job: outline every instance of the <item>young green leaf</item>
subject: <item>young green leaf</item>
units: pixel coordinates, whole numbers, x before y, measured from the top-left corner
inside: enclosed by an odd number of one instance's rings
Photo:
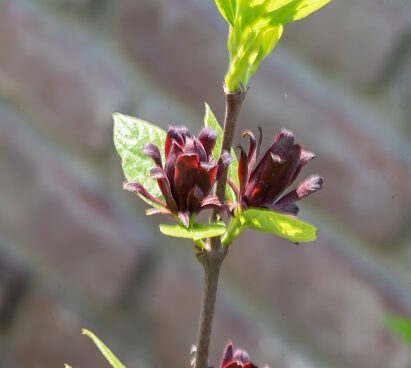
[[[230,24],[232,25],[234,24],[234,20],[236,9],[236,0],[215,0],[216,5],[224,19]]]
[[[272,234],[279,237],[289,240],[295,243],[305,243],[314,241],[316,238],[316,228],[312,225],[308,223],[291,216],[265,209],[255,208],[249,208],[232,219],[228,227],[227,232],[223,239],[223,244],[228,245],[245,229],[247,228]]]
[[[84,329],[82,331],[83,335],[85,335],[89,337],[94,343],[103,355],[113,368],[126,368],[119,360],[110,350],[95,334],[88,330]]]
[[[178,224],[174,225],[162,224],[160,226],[160,231],[164,234],[172,237],[183,238],[191,239],[195,241],[204,239],[208,238],[217,237],[222,235],[226,232],[226,228],[224,222],[216,222],[209,224],[194,224],[187,228],[183,226]]]
[[[223,132],[222,128],[210,107],[206,102],[205,104],[204,125],[212,129],[217,133],[217,137],[215,145],[212,152],[214,159],[216,159],[220,156],[223,136]]]
[[[243,212],[242,216],[243,216],[246,222],[246,226],[252,229],[270,233],[277,236],[284,238],[296,243],[313,242],[316,238],[316,228],[312,225],[308,223],[291,216],[263,209],[250,208]]]
[[[161,193],[155,180],[150,178],[150,170],[153,166],[152,159],[142,153],[142,149],[145,143],[152,143],[156,145],[160,148],[164,147],[166,136],[166,132],[162,129],[151,123],[118,113],[113,114],[114,124],[114,132],[113,136],[116,149],[121,158],[124,175],[129,182],[137,182],[141,184],[155,197],[160,197]]]
[[[329,3],[332,0],[236,0],[234,18],[229,12],[229,1],[215,1],[221,13],[230,25],[229,29],[228,48],[230,58],[229,69],[225,78],[225,83],[229,91],[235,92],[243,85],[247,85],[252,75],[257,71],[262,60],[269,55],[280,39],[282,35],[284,25],[290,22],[300,20]]]
[[[213,156],[216,160],[218,158],[221,152],[222,141],[223,137],[223,132],[222,128],[210,107],[206,102],[205,104],[205,108],[204,123],[206,127],[209,127],[216,131],[217,135],[216,143],[213,149]],[[235,154],[234,150],[231,150],[231,154],[234,160],[229,166],[228,171],[228,176],[237,186],[239,185],[237,172],[238,170],[238,160]],[[231,188],[227,186],[226,191],[226,196],[229,201],[234,202],[236,199],[235,195]]]
[[[332,0],[282,0],[282,5],[278,6],[278,1],[271,0],[266,3],[268,3],[266,8],[271,25],[285,24],[291,22],[299,20],[304,18],[328,4]]]
[[[391,315],[386,317],[386,322],[387,324],[394,333],[401,338],[411,346],[411,320],[400,316],[397,316]]]

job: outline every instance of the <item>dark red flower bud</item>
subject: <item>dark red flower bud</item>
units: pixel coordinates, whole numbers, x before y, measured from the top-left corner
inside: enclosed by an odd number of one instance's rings
[[[298,187],[287,194],[283,195],[284,191],[294,182],[303,167],[314,158],[314,153],[304,150],[302,146],[298,144],[294,144],[294,136],[292,132],[287,130],[282,130],[279,135],[275,138],[273,143],[264,155],[258,164],[256,164],[261,142],[261,128],[260,130],[260,138],[258,142],[251,131],[244,131],[243,137],[249,137],[250,143],[248,153],[241,148],[238,173],[240,187],[238,189],[232,181],[228,182],[235,191],[239,205],[244,208],[251,207],[261,207],[287,213],[294,215],[298,215],[298,206],[294,203],[317,191],[322,188],[323,180],[320,176],[313,176],[303,181]]]
[[[217,162],[212,158],[212,150],[216,142],[217,136],[216,132],[209,128],[203,128],[199,133],[198,138],[191,134],[186,127],[171,126],[167,133],[164,150],[165,154],[165,163],[163,167],[159,148],[153,144],[147,143],[143,148],[143,152],[154,160],[155,166],[150,172],[150,176],[157,181],[160,190],[164,197],[164,201],[154,198],[140,183],[125,183],[124,189],[137,193],[162,208],[148,210],[148,214],[166,213],[174,215],[188,227],[190,216],[204,209],[215,208],[220,210],[224,207],[217,198],[210,196],[211,190],[219,176],[233,159],[227,151],[222,154]]]
[[[251,362],[248,354],[246,351],[239,349],[234,350],[234,345],[230,342],[226,347],[220,364],[220,368],[256,368],[258,367]]]

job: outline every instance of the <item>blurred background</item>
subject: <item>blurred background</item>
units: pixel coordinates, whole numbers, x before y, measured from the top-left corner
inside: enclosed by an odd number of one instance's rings
[[[145,218],[141,200],[121,190],[123,175],[112,142],[112,111],[130,114],[166,127],[170,123],[185,124],[195,131],[201,127],[205,100],[222,120],[224,107],[222,83],[227,64],[226,25],[210,0],[0,0],[0,367],[62,367],[66,361],[75,368],[108,367],[95,347],[79,333],[82,326],[93,330],[113,349],[128,367],[188,367],[190,346],[195,342],[203,277],[188,241],[176,242],[157,233],[158,218]],[[325,189],[302,203],[300,217],[314,223],[320,231],[316,244],[298,246],[258,233],[244,233],[228,256],[222,275],[210,361],[216,366],[228,339],[249,351],[257,365],[269,364],[271,368],[411,368],[411,353],[382,323],[387,312],[411,315],[411,6],[410,0],[336,0],[308,19],[287,26],[283,40],[252,82],[241,116],[241,128],[262,126],[266,145],[282,126],[294,130],[298,141],[318,155],[302,174],[321,173],[325,179]]]

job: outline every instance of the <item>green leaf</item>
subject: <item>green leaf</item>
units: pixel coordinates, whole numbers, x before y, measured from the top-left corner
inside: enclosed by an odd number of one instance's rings
[[[252,229],[270,233],[297,243],[313,242],[316,238],[316,228],[312,225],[308,223],[291,216],[264,209],[250,208],[243,212],[242,216],[243,216],[246,222],[246,226]]]
[[[233,26],[236,9],[236,0],[215,0],[216,5],[224,19],[230,24]]]
[[[220,155],[221,151],[222,142],[223,136],[223,130],[217,119],[214,114],[210,107],[206,102],[205,104],[205,105],[204,125],[214,130],[217,134],[216,144],[215,145],[212,152],[214,159],[218,159]]]
[[[102,341],[95,335],[90,331],[85,329],[82,330],[83,335],[85,335],[89,337],[94,343],[103,355],[113,368],[125,368],[125,367],[119,360]]]
[[[225,83],[230,92],[234,92],[240,89],[241,85],[247,85],[251,77],[258,69],[263,59],[268,56],[281,38],[283,31],[283,26],[290,22],[302,19],[329,3],[332,0],[236,0],[236,6],[233,19],[226,20],[230,23],[229,31],[228,48],[230,59],[228,71],[225,78]],[[217,4],[223,16],[227,19],[225,11],[226,5]]]
[[[217,119],[214,114],[209,105],[205,102],[205,108],[204,123],[206,127],[209,127],[216,131],[217,135],[216,143],[213,149],[213,156],[216,160],[219,158],[221,151],[223,135],[223,130]],[[228,171],[228,175],[231,180],[239,187],[238,174],[237,176],[238,168],[238,160],[233,149],[232,148],[231,153],[233,158],[233,162],[229,166]],[[226,196],[229,201],[234,202],[236,199],[235,194],[232,189],[227,186],[226,191]]]
[[[411,346],[411,320],[400,316],[396,316],[392,315],[386,317],[386,322],[387,324],[393,332]]]
[[[158,146],[162,155],[166,136],[166,132],[162,129],[151,123],[118,113],[113,113],[114,125],[114,132],[113,136],[116,149],[121,158],[124,175],[129,182],[137,182],[141,184],[155,197],[161,197],[161,193],[159,189],[156,181],[150,178],[150,170],[154,165],[152,159],[141,152],[145,143],[152,143]]]
[[[194,224],[187,228],[183,226],[178,224],[174,225],[162,224],[160,226],[160,231],[164,234],[172,237],[183,238],[191,239],[195,241],[204,239],[208,238],[217,237],[223,235],[226,231],[226,225],[222,222],[216,222],[209,224]]]
[[[270,19],[270,24],[275,25],[284,24],[302,19],[306,17],[328,4],[332,0],[283,0],[281,6],[277,0],[272,0],[267,2],[266,10]]]
[[[279,237],[289,240],[295,243],[305,243],[314,241],[316,238],[316,228],[312,225],[306,222],[300,220],[295,217],[283,214],[266,209],[254,208],[250,208],[238,214],[231,221],[228,227],[227,232],[223,239],[223,244],[228,245],[237,237],[239,236],[241,232],[247,228],[272,234]]]

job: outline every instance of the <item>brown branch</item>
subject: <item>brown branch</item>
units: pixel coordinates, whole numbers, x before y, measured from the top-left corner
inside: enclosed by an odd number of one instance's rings
[[[224,132],[222,145],[221,150],[221,154],[225,151],[230,152],[232,145],[236,126],[240,110],[248,89],[242,87],[239,91],[235,92],[229,92],[225,89],[226,104],[226,108],[224,124]],[[217,183],[216,188],[216,194],[222,203],[225,198],[225,190],[227,179],[228,168],[226,168],[220,177]],[[213,214],[213,219],[216,219],[217,214],[215,211]]]
[[[199,329],[197,343],[197,349],[195,359],[195,368],[208,368],[208,363],[209,349],[213,322],[218,283],[219,276],[222,262],[226,255],[216,253],[211,247],[209,250],[205,250],[197,255],[200,262],[204,268],[204,283],[202,303],[200,315]]]
[[[207,368],[210,342],[218,284],[219,275],[222,263],[227,253],[227,247],[222,246],[220,237],[210,238],[207,248],[198,254],[198,258],[204,269],[204,285],[197,344],[197,348],[194,368]],[[248,90],[242,87],[238,92],[228,92],[225,88],[226,105],[226,109],[224,125],[224,132],[221,152],[226,151],[230,152],[231,150],[235,129],[242,103]],[[216,194],[219,198],[221,202],[225,202],[225,190],[227,179],[228,167],[222,174],[219,179],[216,186]],[[211,221],[215,221],[218,213],[214,210],[211,216]]]

